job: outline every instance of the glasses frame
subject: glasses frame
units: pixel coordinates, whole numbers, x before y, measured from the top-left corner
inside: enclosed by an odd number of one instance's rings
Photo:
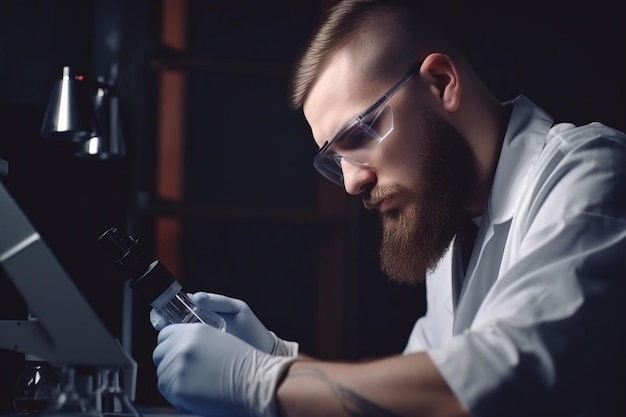
[[[356,126],[358,126],[380,143],[393,131],[393,126],[385,135],[381,136],[368,125],[362,122],[376,112],[384,105],[400,90],[404,87],[413,76],[421,68],[421,62],[414,64],[404,76],[385,93],[365,110],[342,128],[334,135],[332,139],[326,141],[319,149],[317,154],[313,159],[313,165],[316,170],[326,178],[337,185],[344,186],[342,169],[338,160],[339,171],[329,170],[324,162],[323,162],[327,152],[331,149],[333,144],[347,132]],[[366,163],[338,154],[339,156],[359,165],[366,165]],[[390,105],[390,109],[393,116],[393,111]]]

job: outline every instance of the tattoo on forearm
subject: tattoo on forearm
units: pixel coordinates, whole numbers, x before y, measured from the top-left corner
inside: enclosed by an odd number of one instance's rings
[[[290,373],[288,378],[297,377],[307,377],[314,378],[324,383],[330,388],[332,392],[336,394],[340,401],[342,406],[348,415],[357,417],[362,416],[399,417],[398,415],[370,401],[362,396],[332,380],[323,372],[317,369],[305,368],[307,369],[299,369]]]

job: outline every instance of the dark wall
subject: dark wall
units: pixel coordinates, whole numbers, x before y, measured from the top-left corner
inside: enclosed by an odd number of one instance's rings
[[[120,337],[121,289],[95,254],[94,239],[112,224],[125,225],[136,188],[151,188],[155,114],[150,101],[156,97],[155,73],[145,63],[158,54],[159,6],[154,1],[3,0],[0,4],[0,156],[11,163],[7,185],[113,334]],[[317,1],[247,1],[221,2],[190,0],[188,43],[192,54],[203,59],[261,64],[263,71],[231,70],[214,65],[188,70],[185,193],[191,203],[206,206],[216,205],[248,209],[249,217],[201,215],[184,220],[183,279],[189,290],[216,291],[247,300],[267,325],[282,336],[299,340],[306,352],[314,354],[315,276],[316,249],[321,231],[315,224],[266,217],[263,213],[281,211],[290,213],[308,210],[314,205],[316,176],[309,163],[315,150],[301,114],[286,109],[286,71],[318,17]],[[568,2],[512,3],[500,9],[467,2],[431,2],[429,7],[467,51],[478,71],[500,99],[507,100],[522,92],[561,120],[583,123],[600,120],[626,131],[625,65],[623,47],[626,29],[617,2],[597,2],[572,5]],[[117,57],[120,63],[120,94],[123,99],[129,158],[119,161],[77,161],[68,145],[44,142],[38,134],[51,84],[60,74],[61,67],[68,64],[85,72],[98,71],[112,59],[111,51],[102,49],[107,23],[103,16],[121,16],[124,38]],[[351,359],[389,354],[401,349],[414,320],[424,311],[422,288],[391,285],[380,274],[377,263],[378,226],[374,217],[360,209],[358,199],[349,200],[358,225],[353,236],[358,243],[357,282],[347,329],[352,341],[345,354]],[[137,320],[143,326],[133,353],[140,363],[140,404],[164,404],[155,389],[150,357],[155,335],[147,326],[147,306],[141,306]],[[10,386],[21,364],[21,356],[0,351],[0,412],[10,412]],[[0,284],[0,319],[24,317],[26,309],[11,285],[3,278]],[[124,3],[121,14],[110,12]]]
[[[478,5],[462,4],[449,17],[449,27],[460,44],[466,48],[473,63],[488,85],[503,100],[509,99],[522,92],[554,115],[557,121],[565,120],[579,124],[599,120],[623,130],[626,128],[626,83],[623,76],[626,65],[623,43],[626,37],[622,6],[619,2],[602,0],[598,1],[570,2],[561,1],[549,2],[531,1],[523,2],[502,2],[500,6],[487,7]]]
[[[95,240],[104,227],[112,222],[124,221],[128,189],[124,184],[123,177],[128,170],[126,161],[110,161],[106,164],[74,158],[74,146],[42,141],[39,132],[47,100],[54,80],[60,77],[62,65],[68,65],[85,72],[91,71],[92,54],[92,29],[93,25],[92,2],[58,1],[0,1],[0,157],[9,162],[9,175],[3,182],[82,292],[111,332],[119,334],[121,315],[121,287],[112,284],[96,263]],[[0,413],[13,412],[10,400],[15,379],[22,366],[23,355],[2,351],[0,355]],[[28,310],[20,295],[0,269],[0,319],[24,319]]]

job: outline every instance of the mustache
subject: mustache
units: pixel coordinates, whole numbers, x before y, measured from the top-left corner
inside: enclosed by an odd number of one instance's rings
[[[385,200],[390,198],[401,191],[399,187],[395,186],[376,186],[364,194],[362,198],[363,206],[368,210],[374,210],[379,204]]]

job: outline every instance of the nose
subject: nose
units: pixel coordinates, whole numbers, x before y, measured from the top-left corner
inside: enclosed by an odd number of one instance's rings
[[[358,195],[364,192],[370,185],[374,183],[376,179],[376,175],[374,170],[366,165],[352,163],[344,159],[341,163],[345,189],[348,194],[354,195]]]

